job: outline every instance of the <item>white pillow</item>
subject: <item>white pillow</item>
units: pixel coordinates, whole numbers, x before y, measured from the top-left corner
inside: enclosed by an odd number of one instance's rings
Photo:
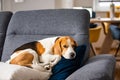
[[[10,64],[5,63],[1,62],[0,63],[0,80],[48,80],[51,75],[51,72],[46,70],[46,72],[43,68],[43,67],[40,66],[41,70],[42,71],[35,69],[33,69],[22,66]]]

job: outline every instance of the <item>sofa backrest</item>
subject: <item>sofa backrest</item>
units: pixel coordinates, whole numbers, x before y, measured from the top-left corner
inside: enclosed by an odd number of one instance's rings
[[[12,15],[12,12],[11,12],[5,11],[7,12],[0,12],[0,61],[1,59],[2,51],[5,38],[7,28]]]
[[[5,42],[4,47],[2,58],[2,61],[6,61],[10,56],[12,53],[12,51],[21,45],[25,43],[30,42],[36,40],[34,41],[41,39],[54,36],[60,36],[67,35],[71,36],[76,40],[79,45],[84,44],[88,45],[87,47],[85,59],[88,57],[89,49],[89,22],[90,18],[89,13],[87,10],[82,10],[64,9],[51,9],[49,10],[41,10],[23,11],[17,12],[13,15],[9,25],[8,28]]]

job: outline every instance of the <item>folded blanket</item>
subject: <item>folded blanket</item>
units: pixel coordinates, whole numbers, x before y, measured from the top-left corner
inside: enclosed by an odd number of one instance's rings
[[[5,63],[1,62],[0,63],[0,80],[48,80],[51,75],[51,72],[46,70],[46,71],[42,69],[40,70],[42,71],[35,69],[33,69],[22,66],[10,64]],[[40,66],[40,68],[44,68],[42,67]]]

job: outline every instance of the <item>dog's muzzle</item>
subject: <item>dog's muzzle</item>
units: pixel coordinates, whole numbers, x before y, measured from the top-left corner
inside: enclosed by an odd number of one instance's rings
[[[70,58],[72,59],[76,57],[76,53],[72,52],[70,54]]]

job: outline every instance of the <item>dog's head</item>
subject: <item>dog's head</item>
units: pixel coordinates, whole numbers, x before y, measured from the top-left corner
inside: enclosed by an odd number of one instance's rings
[[[57,38],[53,47],[53,53],[56,54],[60,55],[67,59],[71,59],[75,58],[76,54],[75,50],[74,52],[75,47],[77,47],[77,44],[73,38],[69,36],[61,36],[63,37],[59,37]]]

